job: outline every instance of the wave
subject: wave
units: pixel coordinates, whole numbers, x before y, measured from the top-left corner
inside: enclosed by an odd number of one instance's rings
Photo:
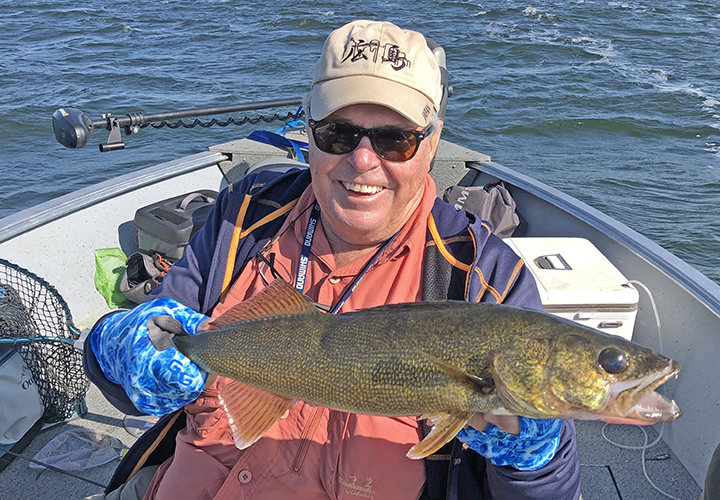
[[[546,12],[534,7],[529,6],[522,11],[524,16],[532,17],[541,20],[547,20],[552,21],[556,19],[558,15]]]
[[[684,139],[690,139],[708,135],[714,131],[711,127],[691,129],[670,126],[664,121],[626,117],[602,118],[578,118],[556,118],[537,121],[527,120],[523,123],[514,124],[488,131],[488,133],[507,135],[534,135],[550,137],[558,136],[558,134],[586,134],[599,133],[650,138],[651,137],[664,137]],[[467,112],[466,116],[476,118],[480,115],[472,110]],[[706,143],[707,148],[717,148],[717,142]]]

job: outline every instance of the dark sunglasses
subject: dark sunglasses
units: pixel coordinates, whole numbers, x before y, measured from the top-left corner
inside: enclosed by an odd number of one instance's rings
[[[407,161],[414,157],[422,140],[430,135],[432,131],[432,124],[422,131],[417,131],[387,128],[366,129],[347,122],[318,120],[309,119],[308,121],[315,143],[320,150],[326,153],[338,155],[347,154],[355,150],[364,136],[369,137],[373,150],[382,158],[390,161],[401,162]]]

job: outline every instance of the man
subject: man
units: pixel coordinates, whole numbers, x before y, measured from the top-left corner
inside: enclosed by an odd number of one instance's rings
[[[355,21],[331,33],[315,68],[308,108],[310,170],[280,174],[267,172],[247,177],[222,193],[205,225],[150,300],[127,313],[114,314],[98,322],[91,335],[85,365],[90,376],[116,406],[127,412],[168,415],[138,442],[120,468],[110,489],[132,478],[106,498],[174,499],[179,498],[294,498],[303,499],[354,498],[400,499],[435,498],[539,498],[572,499],[579,497],[579,466],[572,422],[476,415],[454,442],[422,462],[408,459],[404,454],[422,438],[423,429],[415,417],[392,418],[350,414],[297,402],[260,440],[242,452],[235,447],[217,393],[228,379],[212,380],[174,349],[157,352],[147,340],[147,319],[159,315],[173,315],[191,335],[202,329],[206,315],[216,317],[260,291],[273,279],[284,279],[331,313],[343,313],[386,304],[450,298],[541,307],[535,283],[522,261],[496,237],[485,223],[436,199],[434,182],[428,174],[443,125],[437,114],[442,100],[441,72],[423,36],[387,23]],[[163,437],[180,429],[170,447]]]

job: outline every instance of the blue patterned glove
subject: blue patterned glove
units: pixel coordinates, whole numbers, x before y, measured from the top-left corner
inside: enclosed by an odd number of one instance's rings
[[[481,455],[490,460],[493,465],[500,466],[510,466],[516,469],[526,471],[537,470],[550,462],[558,449],[562,424],[562,420],[542,419],[534,419],[519,417],[520,427],[520,435],[515,435],[506,432],[490,423],[485,431],[479,431],[469,426],[457,433],[457,438]]]
[[[175,349],[157,350],[149,340],[147,322],[150,317],[166,315],[174,318],[181,323],[188,333],[196,335],[198,326],[206,317],[169,298],[161,298],[138,305],[134,309],[109,316],[94,328],[91,337],[91,347],[104,374],[109,381],[121,385],[134,405],[141,411],[149,415],[160,416],[176,410],[195,400],[203,390],[208,374],[202,371],[186,357]]]

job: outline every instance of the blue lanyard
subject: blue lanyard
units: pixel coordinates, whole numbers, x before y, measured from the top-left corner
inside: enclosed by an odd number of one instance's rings
[[[319,204],[315,203],[311,212],[301,250],[301,254],[295,282],[295,287],[301,294],[304,293],[307,270],[311,251],[312,242],[314,237],[315,231],[320,215],[320,208]]]
[[[295,281],[295,287],[300,293],[304,293],[305,287],[307,270],[310,256],[312,243],[317,225],[320,217],[320,209],[319,204],[315,203],[311,212],[301,250],[301,254]],[[390,244],[395,238],[399,232],[397,232],[378,250],[372,258],[355,278],[350,286],[343,295],[339,301],[329,312],[333,314],[337,313],[357,287],[360,281],[382,253]]]
[[[383,251],[387,248],[397,235],[399,233],[395,233],[375,254],[371,260],[364,266],[362,270],[355,278],[349,289],[345,292],[338,303],[330,311],[331,314],[336,314],[344,304],[356,288],[361,280]]]

